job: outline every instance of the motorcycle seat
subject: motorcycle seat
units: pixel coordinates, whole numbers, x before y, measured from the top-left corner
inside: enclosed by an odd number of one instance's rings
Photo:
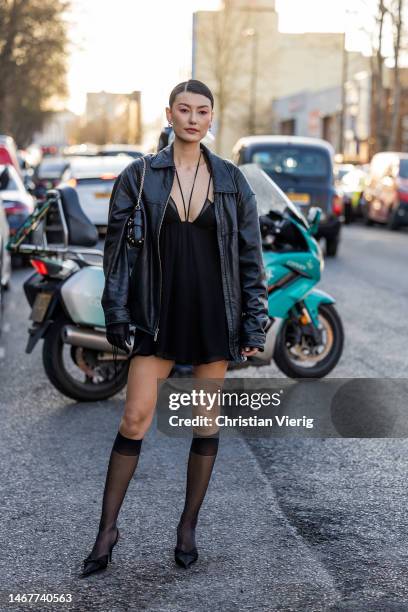
[[[96,245],[98,241],[98,232],[96,227],[86,215],[81,207],[77,192],[73,187],[67,186],[61,186],[58,190],[61,197],[62,206],[68,230],[68,243],[73,246],[92,247]]]

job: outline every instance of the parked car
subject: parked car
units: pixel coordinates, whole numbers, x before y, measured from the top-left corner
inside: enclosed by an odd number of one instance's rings
[[[396,152],[382,152],[374,155],[371,161],[366,187],[364,191],[362,207],[366,224],[369,225],[375,222],[386,224],[392,230],[396,230],[403,226],[408,224],[408,153]]]
[[[73,145],[64,147],[62,151],[62,155],[67,157],[90,156],[94,156],[98,155],[98,146],[92,143],[83,143],[81,144]]]
[[[11,261],[10,254],[6,248],[9,237],[9,228],[5,211],[2,204],[0,195],[0,334],[2,327],[2,319],[4,299],[4,292],[9,284],[11,273]]]
[[[0,165],[0,194],[3,206],[6,214],[10,232],[13,236],[17,229],[33,211],[35,207],[35,201],[31,194],[29,194],[25,188],[22,180],[13,166],[7,165]]]
[[[363,216],[362,207],[363,195],[367,178],[367,173],[360,167],[355,166],[350,172],[343,175],[338,187],[341,192],[343,198],[344,220],[348,224]]]
[[[343,178],[346,174],[350,172],[354,169],[354,165],[349,163],[341,164],[335,163],[333,168],[334,172],[334,176],[335,184],[339,183],[340,184]]]
[[[20,166],[18,159],[18,154],[16,145],[13,138],[9,136],[5,135],[0,135],[0,165],[9,165],[13,166],[19,175],[22,176]]]
[[[316,236],[317,240],[324,238],[326,246],[326,254],[331,257],[336,255],[340,239],[340,234],[343,209],[341,195],[335,187],[333,170],[334,150],[330,143],[322,139],[293,136],[273,136],[266,135],[245,137],[238,140],[232,151],[232,161],[238,165],[249,163],[257,163],[277,184],[306,217],[311,206],[319,206],[322,210],[321,219]]]
[[[105,232],[108,220],[108,215],[109,201],[115,179],[124,168],[134,161],[132,157],[125,155],[119,155],[117,156],[108,156],[76,157],[70,158],[70,162],[68,167],[63,174],[60,184],[67,184],[75,188],[78,194],[81,206],[86,215],[97,227],[100,232]]]
[[[104,156],[127,155],[135,159],[139,158],[144,154],[138,146],[130,144],[107,144],[101,145],[98,149],[98,156]]]
[[[47,190],[55,187],[61,180],[62,176],[69,166],[69,159],[62,157],[45,157],[40,164],[34,173],[33,180],[35,185],[34,192],[35,196],[39,199],[44,198]]]
[[[53,156],[54,156],[58,155],[59,151],[59,147],[55,145],[42,145],[41,147],[41,151],[42,157]]]
[[[25,156],[27,160],[31,167],[36,168],[41,163],[42,157],[42,149],[38,144],[32,143],[24,149]]]

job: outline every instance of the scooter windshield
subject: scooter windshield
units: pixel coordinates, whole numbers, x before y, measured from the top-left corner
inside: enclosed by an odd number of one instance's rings
[[[266,215],[271,211],[277,212],[282,215],[289,214],[294,217],[307,228],[309,227],[307,220],[275,182],[255,163],[249,163],[238,166],[242,172],[243,172],[256,196],[258,212],[259,216]]]

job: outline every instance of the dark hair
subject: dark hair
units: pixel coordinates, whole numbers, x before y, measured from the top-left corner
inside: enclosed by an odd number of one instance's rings
[[[208,87],[202,82],[198,80],[190,79],[180,83],[174,87],[170,95],[169,100],[169,107],[171,108],[174,102],[177,95],[182,92],[187,91],[194,93],[200,94],[210,99],[211,103],[211,108],[215,107],[214,106],[214,99],[213,95]]]

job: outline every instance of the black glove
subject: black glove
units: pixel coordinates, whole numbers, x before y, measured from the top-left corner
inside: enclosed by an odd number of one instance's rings
[[[128,323],[116,323],[114,324],[107,325],[106,330],[106,337],[108,341],[111,345],[115,346],[123,350],[127,353],[130,353],[131,348],[130,329]]]

